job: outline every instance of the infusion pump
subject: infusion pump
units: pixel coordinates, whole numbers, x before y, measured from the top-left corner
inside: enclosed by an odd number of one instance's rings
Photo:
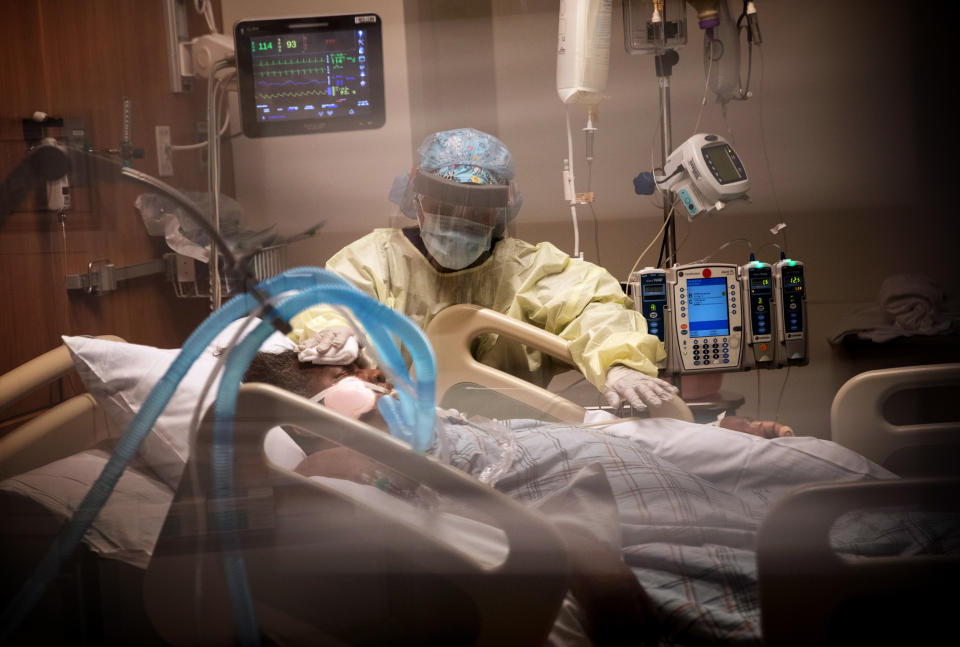
[[[741,367],[743,338],[743,324],[742,293],[740,289],[737,266],[714,264],[677,266],[667,273],[668,290],[672,323],[667,329],[667,371],[672,374],[686,374],[724,370],[737,370]]]
[[[673,375],[746,370],[753,368],[778,368],[807,362],[806,309],[802,262],[785,259],[773,266],[753,260],[742,266],[730,264],[695,264],[676,266],[670,269],[646,268],[630,275],[629,289],[636,308],[646,319],[648,332],[663,341],[667,357],[663,372]]]

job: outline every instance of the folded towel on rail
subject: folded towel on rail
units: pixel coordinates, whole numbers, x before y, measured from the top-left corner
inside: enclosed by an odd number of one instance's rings
[[[888,277],[883,281],[878,296],[878,303],[852,312],[841,319],[834,334],[828,338],[831,343],[841,343],[845,338],[853,336],[878,343],[882,343],[903,336],[948,334],[956,329],[960,318],[943,311],[944,291],[930,278],[921,274],[902,274]]]

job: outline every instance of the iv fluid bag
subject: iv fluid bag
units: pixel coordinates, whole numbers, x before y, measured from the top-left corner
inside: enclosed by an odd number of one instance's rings
[[[712,29],[712,39],[709,32],[704,37],[704,66],[705,74],[709,69],[709,87],[720,103],[725,103],[735,98],[739,98],[740,82],[740,49],[739,32],[729,10],[728,0],[718,0],[719,25]]]
[[[599,104],[603,97],[608,75],[613,0],[561,0],[560,4],[557,58],[557,89],[559,97],[564,103]]]

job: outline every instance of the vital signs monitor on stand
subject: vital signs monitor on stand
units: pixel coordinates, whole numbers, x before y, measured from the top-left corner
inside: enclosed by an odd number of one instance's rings
[[[378,128],[385,123],[384,85],[381,22],[376,14],[364,13],[332,16],[241,21],[234,27],[241,113],[244,133],[248,138]]]
[[[689,138],[668,157],[664,167],[664,177],[654,179],[660,189],[674,192],[686,210],[688,217],[693,218],[715,209],[720,211],[727,202],[744,197],[750,187],[748,176],[739,157],[731,145],[720,136],[712,134],[698,134]]]
[[[728,202],[744,198],[751,187],[749,178],[742,162],[730,143],[717,134],[696,134],[689,138],[668,156],[661,175],[647,172],[640,173],[634,180],[635,191],[639,194],[652,194],[657,188],[669,196],[671,191],[683,206],[690,220],[714,210],[722,210]]]

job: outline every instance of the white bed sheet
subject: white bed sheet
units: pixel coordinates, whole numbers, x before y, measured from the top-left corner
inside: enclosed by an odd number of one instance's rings
[[[106,504],[85,534],[84,541],[95,552],[105,557],[121,561],[146,569],[173,498],[173,491],[144,467],[138,468],[130,467],[123,473]],[[100,449],[90,449],[0,482],[0,490],[14,493],[33,500],[62,520],[70,519],[110,458],[110,452]]]
[[[716,426],[691,423],[665,418],[622,421],[605,411],[588,410],[584,422],[608,434],[631,440],[644,450],[741,498],[761,510],[797,486],[817,482],[898,478],[891,471],[836,443],[813,437],[797,436],[768,439]]]
[[[712,644],[757,645],[762,643],[755,549],[757,532],[769,506],[797,485],[825,481],[859,481],[894,477],[888,472],[827,440],[788,438],[783,442],[762,439],[730,430],[663,419],[624,421],[613,427],[586,427],[538,421],[511,421],[516,437],[516,457],[512,467],[495,485],[508,495],[532,505],[566,486],[587,468],[600,468],[606,476],[619,517],[622,556],[654,602],[664,645]],[[474,472],[478,455],[491,451],[491,442],[466,421],[446,419],[454,467]],[[924,536],[924,528],[910,526],[914,522],[883,518],[879,527],[902,536]],[[844,544],[844,550],[859,554],[864,535],[856,531],[845,533],[855,540]],[[578,493],[587,499],[601,496],[595,482],[584,481],[582,485],[595,491]],[[887,554],[899,554],[904,546],[890,544]]]

